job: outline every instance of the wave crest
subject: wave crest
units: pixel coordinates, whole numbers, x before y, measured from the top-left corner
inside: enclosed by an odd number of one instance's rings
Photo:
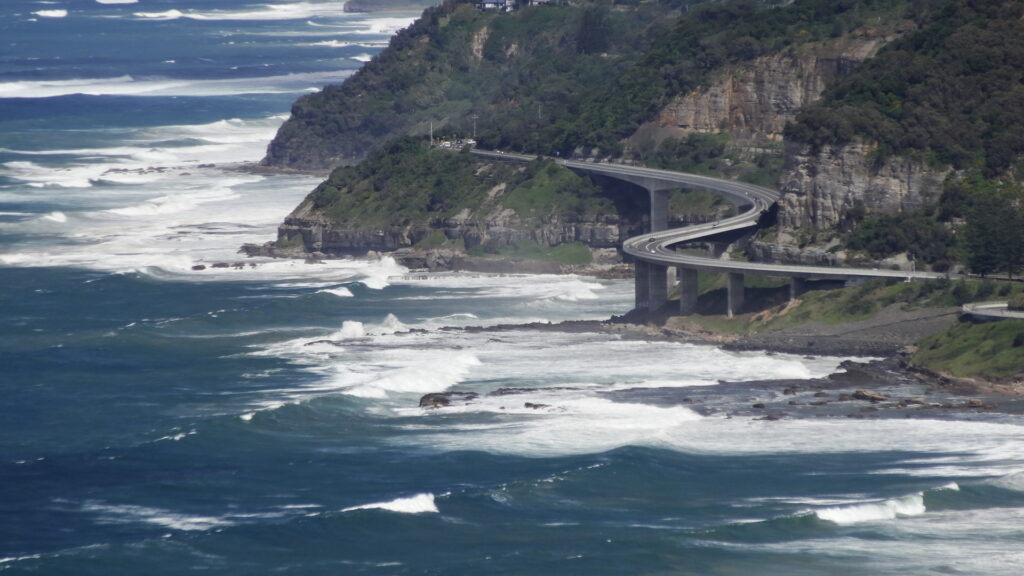
[[[422,493],[406,498],[400,498],[385,502],[372,503],[343,509],[342,512],[348,512],[362,510],[382,510],[392,512],[409,514],[432,513],[440,513],[435,501],[435,496],[430,493]]]

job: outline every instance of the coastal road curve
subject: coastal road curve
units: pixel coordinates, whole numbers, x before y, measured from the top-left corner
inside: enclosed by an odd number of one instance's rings
[[[678,253],[671,247],[677,244],[709,238],[723,233],[757,226],[761,217],[781,196],[777,191],[748,183],[673,171],[617,164],[554,159],[559,163],[576,171],[607,176],[632,182],[640,181],[654,183],[662,188],[702,188],[723,196],[742,210],[738,215],[718,221],[648,233],[629,238],[623,244],[624,252],[639,260],[653,264],[709,271],[811,279],[855,280],[872,278],[895,279],[935,279],[949,276],[934,272],[778,264],[719,259]],[[528,162],[535,160],[537,156],[475,149],[473,154],[494,159]]]

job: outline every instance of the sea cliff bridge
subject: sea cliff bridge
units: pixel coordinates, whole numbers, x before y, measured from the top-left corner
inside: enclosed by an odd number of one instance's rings
[[[757,227],[764,216],[781,195],[777,191],[747,183],[687,173],[617,164],[559,160],[560,164],[577,172],[599,175],[628,182],[646,190],[650,199],[649,232],[627,239],[623,244],[623,251],[635,259],[635,310],[643,312],[655,311],[668,303],[670,269],[675,269],[679,288],[679,314],[686,315],[694,313],[697,305],[699,271],[713,271],[727,274],[727,314],[731,316],[742,311],[744,300],[744,279],[747,274],[787,278],[790,282],[790,297],[795,298],[803,292],[806,280],[833,279],[847,282],[872,278],[911,280],[940,278],[948,275],[930,272],[758,263],[679,253],[671,247],[684,242],[707,241],[712,242],[737,232]],[[678,188],[706,189],[725,198],[737,207],[738,215],[712,222],[668,229],[668,192]],[[474,154],[493,159],[526,162],[535,160],[536,156],[473,149]]]

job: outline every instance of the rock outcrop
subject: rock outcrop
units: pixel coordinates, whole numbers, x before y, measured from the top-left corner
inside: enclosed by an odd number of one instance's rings
[[[829,147],[815,154],[805,149],[789,153],[781,184],[779,221],[783,230],[838,228],[846,213],[857,204],[862,204],[867,213],[884,214],[915,211],[939,198],[942,183],[950,169],[936,169],[920,161],[901,157],[878,158],[877,148],[869,143],[860,142],[843,146]]]
[[[487,215],[478,215],[466,211],[454,217],[431,219],[427,225],[375,229],[353,228],[337,228],[312,209],[312,202],[306,201],[289,216],[279,228],[277,245],[284,246],[301,244],[307,252],[320,252],[326,254],[362,254],[369,250],[390,251],[411,247],[437,232],[443,233],[445,239],[470,249],[481,246],[486,250],[494,250],[524,242],[534,242],[542,246],[553,246],[565,243],[578,242],[595,249],[618,247],[625,238],[638,232],[640,224],[615,215],[596,216],[591,219],[569,216],[552,215],[541,218],[521,218],[510,210],[502,209]]]
[[[682,137],[694,133],[730,133],[732,146],[740,147],[781,141],[784,126],[794,118],[801,107],[819,99],[827,86],[836,78],[847,73],[864,60],[873,56],[879,48],[896,37],[902,30],[886,36],[869,30],[851,37],[845,37],[812,49],[791,50],[763,57],[723,70],[711,83],[695,91],[678,96],[662,109],[657,119],[642,126],[631,140],[638,142],[648,139],[660,140],[670,137]]]

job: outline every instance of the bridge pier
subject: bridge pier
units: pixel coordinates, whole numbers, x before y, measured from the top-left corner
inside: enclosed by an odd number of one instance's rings
[[[653,311],[657,310],[666,304],[668,300],[668,268],[657,264],[648,264],[649,290],[648,306],[649,311]]]
[[[668,268],[666,267],[638,260],[635,264],[635,309],[651,312],[661,308],[668,300]]]
[[[795,300],[806,291],[806,279],[799,277],[790,277],[790,287],[789,300]]]
[[[663,189],[649,188],[650,206],[650,232],[658,232],[668,229],[668,189]]]
[[[650,266],[647,262],[636,260],[635,265],[634,277],[635,285],[635,291],[634,308],[637,310],[649,310],[649,301],[650,295],[648,266]]]
[[[663,306],[668,300],[668,267],[644,262],[637,260],[635,264],[635,308],[639,310],[654,311]],[[648,190],[650,202],[649,224],[650,228],[649,232],[659,232],[668,228],[668,198],[669,188],[662,182],[652,180],[640,185]]]
[[[728,275],[727,290],[727,316],[730,318],[741,311],[744,303],[744,275],[741,273],[734,273],[730,272]]]
[[[679,289],[679,311],[681,315],[691,315],[696,312],[698,297],[698,270],[679,267],[678,269]]]

